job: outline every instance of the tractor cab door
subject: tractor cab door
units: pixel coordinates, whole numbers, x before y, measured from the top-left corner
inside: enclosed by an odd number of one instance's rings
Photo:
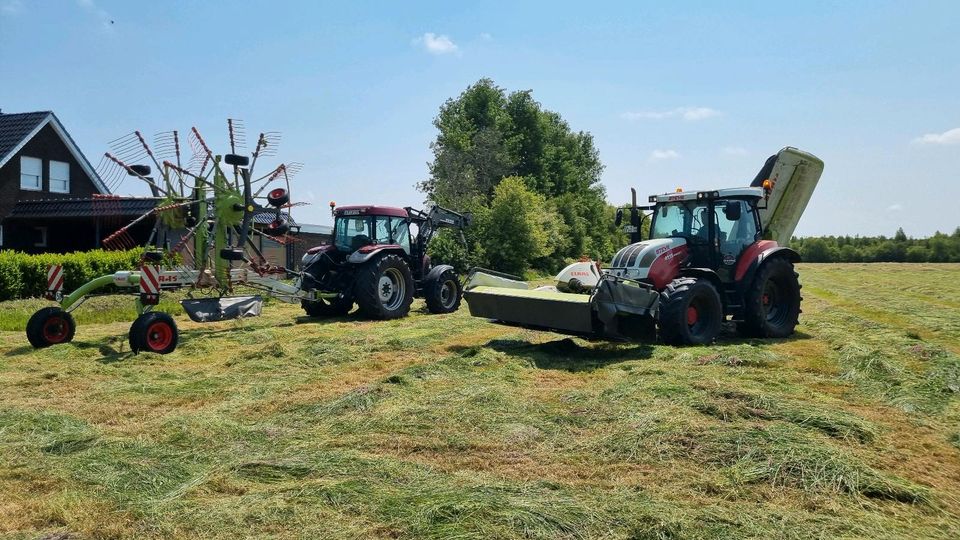
[[[732,281],[737,262],[744,251],[759,238],[759,223],[755,207],[748,200],[730,199],[715,202],[714,207],[715,224],[717,232],[715,240],[718,256],[716,269],[722,280],[727,281]]]

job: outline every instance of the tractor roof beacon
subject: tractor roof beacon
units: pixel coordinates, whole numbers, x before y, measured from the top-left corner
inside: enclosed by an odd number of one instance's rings
[[[631,234],[631,244],[616,252],[609,266],[598,273],[594,261],[577,262],[560,271],[557,288],[533,290],[517,278],[475,268],[468,277],[464,293],[472,315],[509,323],[570,333],[637,339],[657,333],[664,342],[676,344],[705,344],[714,341],[726,319],[734,321],[741,335],[759,337],[785,337],[793,334],[800,312],[800,285],[793,264],[799,261],[798,253],[780,244],[788,241],[813,192],[823,169],[823,162],[812,155],[787,146],[768,160],[750,186],[716,190],[677,192],[649,196],[647,206],[638,206],[634,190],[632,206],[617,212],[617,226],[629,217],[623,229]],[[640,231],[645,210],[651,217],[649,238],[643,241]]]
[[[331,203],[334,220],[334,240],[332,244],[311,248],[304,256],[297,286],[312,293],[312,299],[301,301],[306,314],[315,317],[347,314],[356,304],[363,315],[375,319],[391,319],[406,316],[414,297],[424,297],[430,313],[449,313],[458,310],[462,295],[461,282],[453,267],[448,265],[432,265],[426,250],[438,230],[446,227],[458,229],[462,241],[462,230],[471,223],[471,216],[436,206],[424,210],[383,206],[350,206],[338,207]]]

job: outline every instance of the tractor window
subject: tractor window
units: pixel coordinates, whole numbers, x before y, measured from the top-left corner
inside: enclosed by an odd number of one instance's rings
[[[715,204],[715,214],[718,220],[719,242],[721,254],[725,262],[737,259],[742,251],[756,240],[757,230],[755,219],[750,204],[745,201],[722,201]],[[740,215],[738,219],[731,219],[725,210],[729,203],[740,204]]]
[[[708,208],[702,204],[692,201],[690,202],[665,204],[658,207],[654,214],[650,232],[650,239],[674,237],[682,237],[692,242],[706,243],[708,239]]]
[[[400,245],[409,256],[410,252],[410,236],[409,225],[406,219],[393,217],[395,218],[391,218],[391,223],[393,243]]]
[[[391,239],[389,223],[389,217],[385,216],[377,216],[374,218],[375,226],[375,242],[378,244],[392,244]]]
[[[336,219],[335,246],[339,249],[344,251],[351,252],[372,242],[369,229],[369,219],[364,216],[358,216],[356,217],[340,217]]]

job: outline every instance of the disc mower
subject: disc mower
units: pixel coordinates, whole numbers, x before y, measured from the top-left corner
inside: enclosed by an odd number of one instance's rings
[[[794,332],[801,309],[801,287],[793,265],[800,260],[798,253],[786,246],[822,174],[823,162],[812,155],[788,146],[769,158],[749,186],[716,190],[682,191],[649,196],[648,205],[638,206],[634,189],[631,207],[618,211],[616,220],[631,235],[631,244],[618,251],[606,269],[591,260],[571,264],[557,275],[557,286],[535,288],[513,276],[476,268],[469,273],[464,293],[471,315],[504,323],[571,334],[624,339],[643,339],[658,335],[662,341],[672,344],[708,344],[717,337],[725,320],[734,321],[741,335],[755,337],[787,337]],[[640,238],[646,211],[650,213],[649,239]]]

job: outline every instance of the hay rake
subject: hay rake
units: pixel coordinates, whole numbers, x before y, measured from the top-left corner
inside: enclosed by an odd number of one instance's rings
[[[316,291],[305,291],[282,280],[296,273],[288,269],[270,264],[252,239],[262,234],[283,245],[294,241],[290,224],[291,208],[301,205],[290,201],[290,181],[303,166],[299,163],[281,163],[259,177],[254,172],[261,159],[275,156],[281,139],[278,132],[260,133],[250,154],[241,153],[246,145],[244,124],[234,119],[227,119],[230,154],[216,155],[196,128],[191,128],[186,139],[192,155],[185,161],[178,131],[157,133],[152,147],[139,130],[112,141],[97,170],[111,191],[117,189],[126,177],[133,177],[147,184],[157,205],[115,231],[101,242],[106,249],[131,249],[139,246],[130,230],[152,218],[155,222],[137,268],[97,277],[64,295],[64,267],[55,264],[48,269],[48,285],[44,296],[60,305],[41,309],[31,317],[26,330],[31,345],[40,348],[72,340],[76,326],[70,312],[94,294],[133,294],[138,315],[129,332],[130,350],[167,354],[176,348],[179,333],[172,316],[155,310],[164,291],[185,289],[189,292],[181,304],[192,321],[206,322],[260,315],[262,295],[233,295],[235,285],[242,285],[288,302],[315,301],[323,296]],[[121,200],[112,194],[94,198],[94,211],[113,215]],[[261,229],[254,225],[254,214],[271,213],[274,219]]]

